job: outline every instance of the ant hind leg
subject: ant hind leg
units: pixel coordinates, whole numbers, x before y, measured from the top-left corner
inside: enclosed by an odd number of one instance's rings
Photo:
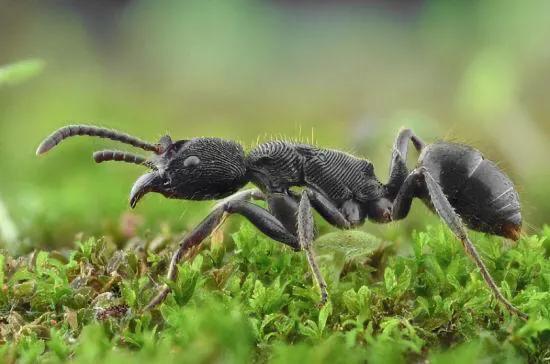
[[[418,152],[421,152],[425,145],[425,143],[409,129],[402,128],[399,132],[394,143],[392,150],[392,156],[390,164],[390,177],[386,187],[391,197],[396,195],[404,181],[409,173],[406,165],[408,152],[408,142],[411,141]]]
[[[398,191],[396,196],[393,202],[392,211],[392,220],[399,220],[405,218],[408,214],[410,210],[413,198],[419,196],[418,190],[420,182],[423,177],[421,173],[416,169],[408,175]]]
[[[475,247],[468,237],[467,232],[460,218],[447,199],[443,191],[439,185],[434,179],[427,169],[421,166],[420,171],[424,176],[425,182],[433,205],[437,213],[445,222],[453,232],[461,241],[466,252],[478,267],[483,278],[491,290],[496,299],[505,306],[507,310],[523,319],[527,319],[529,317],[510,303],[503,295],[499,289],[481,258]]]

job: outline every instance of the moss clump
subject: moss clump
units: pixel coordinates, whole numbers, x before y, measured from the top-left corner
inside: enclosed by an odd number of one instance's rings
[[[222,244],[220,235],[179,266],[178,280],[173,285],[173,294],[155,311],[144,313],[140,312],[156,291],[155,281],[160,282],[175,241],[164,245],[137,241],[120,250],[100,238],[77,243],[77,249],[62,253],[39,251],[17,258],[0,253],[0,360],[4,362],[60,362],[70,359],[74,362],[192,362],[300,362],[305,363],[402,362],[428,359],[432,362],[502,362],[523,361],[542,362],[550,356],[550,268],[549,253],[550,229],[545,228],[539,236],[524,237],[514,248],[502,246],[501,239],[474,234],[474,240],[491,272],[508,299],[531,316],[527,323],[510,315],[499,307],[459,244],[445,228],[431,228],[406,239],[412,248],[410,254],[396,255],[392,244],[360,232],[333,233],[319,239],[316,249],[329,286],[330,303],[321,308],[317,307],[318,296],[304,256],[268,240],[246,223]]]

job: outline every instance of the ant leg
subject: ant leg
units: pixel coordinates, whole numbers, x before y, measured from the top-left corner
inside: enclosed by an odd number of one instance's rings
[[[214,209],[218,208],[224,204],[229,201],[241,201],[260,200],[266,200],[265,196],[259,189],[253,188],[254,189],[249,189],[237,192],[223,199],[217,203],[214,207]]]
[[[405,128],[401,128],[399,131],[394,144],[394,150],[398,150],[405,160],[407,156],[407,145],[409,140],[413,142],[415,149],[419,152],[424,148],[425,144],[411,129]]]
[[[177,272],[177,264],[189,249],[199,244],[219,225],[223,218],[224,214],[224,210],[223,207],[214,210],[196,227],[189,233],[185,237],[181,242],[178,249],[173,255],[170,262],[166,279],[173,282],[176,278]],[[163,302],[172,289],[165,283],[160,291],[147,305],[144,310],[145,311],[150,310]]]
[[[502,303],[506,308],[510,312],[517,315],[523,319],[528,319],[527,315],[515,307],[503,296],[482,260],[475,247],[468,237],[467,232],[460,218],[456,213],[446,197],[438,183],[434,179],[430,173],[422,166],[420,170],[424,176],[427,188],[433,205],[437,213],[445,222],[453,232],[461,241],[466,252],[476,264],[480,271],[483,278],[491,290],[496,299]]]
[[[328,298],[327,285],[317,264],[314,252],[312,248],[312,244],[314,239],[314,222],[309,199],[308,194],[305,190],[302,193],[298,209],[298,221],[297,219],[298,240],[301,248],[305,251],[309,265],[321,292],[321,298],[320,305],[324,305]]]
[[[337,207],[334,203],[321,194],[315,191],[308,189],[307,194],[312,206],[327,222],[336,227],[342,229],[350,229],[353,225],[342,213]]]
[[[326,221],[330,224],[340,229],[350,229],[353,225],[333,202],[318,192],[311,189],[306,189],[309,199],[313,209],[319,213],[323,218]],[[290,190],[289,192],[295,201],[299,202],[301,198],[301,194],[294,193]]]
[[[422,176],[420,172],[415,169],[408,175],[403,183],[396,196],[392,206],[392,220],[399,220],[405,218],[408,214],[410,210],[413,198],[418,196],[418,188],[421,181]]]
[[[408,150],[408,144],[409,140],[413,142],[415,149],[419,152],[424,148],[425,143],[410,130],[402,128],[397,135],[392,151],[392,158],[390,164],[390,177],[386,187],[389,191],[390,197],[395,197],[398,191],[409,173],[406,165]]]
[[[281,222],[268,211],[260,207],[249,202],[237,199],[233,201],[229,200],[222,205],[216,208],[194,229],[182,240],[178,249],[173,255],[171,259],[166,279],[173,282],[177,275],[177,265],[185,253],[191,248],[198,245],[215,230],[215,229],[223,220],[225,214],[239,214],[246,218],[261,231],[268,236],[273,239],[289,246],[296,250],[300,250],[300,246],[296,237],[293,233],[289,232]],[[165,284],[161,290],[149,303],[144,310],[146,311],[153,308],[165,300],[170,291],[169,286]]]
[[[284,225],[288,231],[297,237],[297,224],[296,219],[298,208],[298,201],[293,196],[288,193],[282,192],[269,192],[267,198],[268,209],[274,217]]]
[[[300,196],[289,191],[286,193],[271,193],[268,197],[268,202],[270,210],[289,231],[298,236],[298,245],[300,250],[304,250],[315,280],[320,289],[321,295],[320,305],[326,304],[328,296],[326,283],[321,273],[316,261],[312,246],[315,236],[315,227],[309,197],[309,192],[303,190]],[[346,220],[335,207],[328,204],[324,207],[334,215],[336,220]],[[344,222],[343,225],[349,228],[349,223]]]

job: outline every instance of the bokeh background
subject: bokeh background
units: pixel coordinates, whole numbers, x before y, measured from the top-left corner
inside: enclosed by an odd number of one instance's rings
[[[426,140],[445,139],[471,143],[497,162],[515,180],[522,198],[526,233],[535,233],[547,221],[550,211],[550,103],[548,99],[550,80],[550,1],[523,2],[511,0],[463,1],[258,1],[246,0],[192,1],[100,0],[30,1],[0,0],[0,66],[27,61],[0,69],[0,244],[13,251],[24,251],[39,246],[53,248],[71,245],[77,233],[107,235],[119,243],[136,233],[146,236],[162,230],[184,231],[201,220],[213,203],[170,201],[151,194],[131,213],[127,198],[133,181],[144,171],[138,166],[119,164],[94,165],[91,152],[107,147],[125,148],[117,143],[87,138],[72,139],[39,159],[34,152],[42,138],[66,123],[82,122],[117,128],[152,141],[167,133],[176,139],[210,135],[239,140],[248,148],[268,138],[285,137],[349,151],[373,161],[379,178],[386,180],[392,142],[400,126],[409,126]],[[421,203],[415,202],[410,219],[383,227],[368,223],[362,228],[389,239],[403,236],[402,232],[438,222]]]

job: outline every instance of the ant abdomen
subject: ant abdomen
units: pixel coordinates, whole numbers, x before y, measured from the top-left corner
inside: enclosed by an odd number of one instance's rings
[[[428,146],[421,164],[430,170],[434,179],[438,182],[454,209],[461,217],[468,227],[475,230],[498,235],[517,240],[521,226],[521,217],[519,196],[511,180],[492,161],[485,159],[479,151],[469,146],[453,143],[440,142]]]

